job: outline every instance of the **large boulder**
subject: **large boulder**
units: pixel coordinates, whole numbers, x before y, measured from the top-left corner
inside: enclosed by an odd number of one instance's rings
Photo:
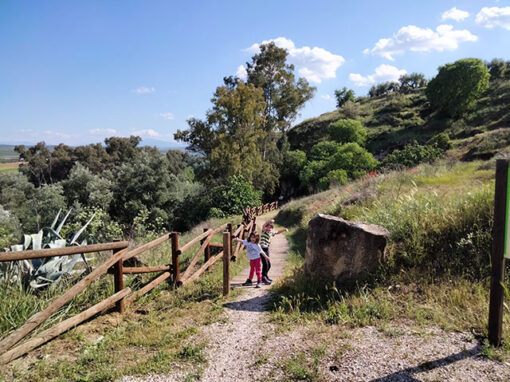
[[[309,221],[304,268],[307,275],[325,281],[335,281],[339,283],[349,283],[376,269],[385,258],[385,249],[389,235],[388,229],[377,225],[348,221],[334,216],[318,214]]]

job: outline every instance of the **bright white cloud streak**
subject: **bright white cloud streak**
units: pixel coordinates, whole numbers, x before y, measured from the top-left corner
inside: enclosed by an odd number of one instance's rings
[[[390,38],[384,38],[379,40],[372,49],[364,49],[365,54],[379,55],[385,58],[394,61],[394,55],[402,54],[407,51],[423,52],[453,50],[457,49],[460,42],[472,42],[477,41],[477,37],[467,30],[454,30],[453,26],[444,24],[437,27],[435,31],[428,28],[422,28],[412,25],[404,26],[395,34]]]
[[[349,79],[357,86],[361,87],[370,86],[377,83],[381,82],[394,81],[398,81],[399,77],[407,73],[406,69],[398,69],[397,67],[390,65],[382,64],[376,68],[374,73],[366,76],[362,76],[361,74],[353,73],[349,73]]]
[[[498,8],[500,7],[485,7],[480,10],[480,12],[476,15],[475,22],[487,28],[501,27],[507,30],[510,30],[510,7]]]
[[[297,48],[292,40],[282,37],[274,39],[262,41],[260,44],[256,43],[249,47],[246,51],[253,54],[258,52],[261,45],[273,42],[279,47],[286,49],[288,52],[288,62],[295,65],[299,75],[314,83],[320,83],[325,79],[335,78],[337,69],[346,61],[342,56],[334,54],[322,48],[305,46]],[[239,74],[240,68],[237,69]]]
[[[469,12],[458,9],[454,7],[449,10],[444,12],[442,15],[441,20],[443,21],[451,19],[456,21],[458,22],[463,20],[469,17]]]

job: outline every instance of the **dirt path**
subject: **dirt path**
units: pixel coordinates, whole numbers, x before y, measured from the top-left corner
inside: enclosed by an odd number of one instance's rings
[[[228,321],[216,323],[206,328],[205,333],[209,341],[207,351],[208,368],[203,372],[201,381],[252,381],[256,379],[256,364],[263,352],[262,346],[266,337],[275,329],[268,323],[265,311],[267,303],[270,298],[269,286],[264,286],[260,288],[241,286],[249,273],[249,267],[232,279],[232,287],[245,289],[244,293],[234,301],[225,305]],[[288,244],[284,235],[277,235],[272,240],[270,248],[271,266],[269,275],[275,282],[282,277],[284,267],[288,251]],[[256,218],[259,228],[264,221],[272,218],[276,214],[272,213]]]

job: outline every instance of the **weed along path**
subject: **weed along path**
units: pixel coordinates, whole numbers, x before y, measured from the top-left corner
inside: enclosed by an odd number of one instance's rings
[[[241,295],[223,304],[224,312],[224,317],[219,321],[200,329],[200,333],[192,339],[192,343],[206,343],[204,353],[206,361],[202,370],[176,370],[176,374],[160,375],[152,375],[142,378],[125,377],[122,381],[143,381],[147,382],[195,380],[216,382],[223,381],[227,382],[232,381],[240,382],[257,380],[260,372],[259,364],[265,353],[264,346],[267,339],[274,335],[276,329],[269,321],[269,315],[267,311],[267,305],[271,298],[270,285],[264,285],[260,288],[255,288],[256,282],[251,287],[245,287],[241,285],[247,278],[249,271],[249,266],[231,279],[231,286],[234,290],[241,289]],[[273,236],[270,247],[271,267],[269,274],[274,283],[281,279],[288,254],[289,246],[284,234]],[[276,215],[276,210],[265,215],[257,217],[257,227],[260,234],[260,228],[264,221],[271,219]],[[242,250],[239,256],[246,256],[246,251]]]

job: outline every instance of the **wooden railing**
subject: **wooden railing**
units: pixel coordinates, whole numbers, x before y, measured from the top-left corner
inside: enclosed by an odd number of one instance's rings
[[[97,252],[112,251],[112,256],[51,303],[48,307],[32,316],[21,326],[0,341],[0,365],[16,359],[95,315],[115,305],[117,312],[124,313],[126,306],[132,303],[138,298],[171,277],[172,284],[176,287],[193,282],[221,258],[223,259],[223,294],[228,295],[230,291],[230,262],[236,260],[242,247],[238,241],[233,249],[233,237],[245,238],[246,235],[256,230],[256,216],[278,208],[278,201],[258,207],[245,208],[242,221],[234,232],[232,223],[228,223],[216,228],[204,228],[204,232],[181,247],[179,245],[179,234],[175,232],[167,233],[156,239],[137,248],[128,249],[129,242],[123,241],[93,245],[67,247],[56,249],[31,250],[14,252],[0,252],[0,262],[14,261]],[[105,273],[113,274],[114,278],[115,294],[82,312],[38,334],[22,344],[15,346],[23,339],[58,310]],[[171,242],[172,264],[149,267],[124,267],[125,261],[169,241]],[[130,288],[124,288],[124,274],[141,274],[144,273],[157,273],[156,277],[134,293]],[[181,255],[199,243],[200,247],[191,258],[187,267],[181,275],[179,261]],[[223,231],[223,243],[212,243],[213,236]],[[220,252],[211,257],[211,248],[220,248]],[[202,253],[204,257],[202,265],[196,269]]]

